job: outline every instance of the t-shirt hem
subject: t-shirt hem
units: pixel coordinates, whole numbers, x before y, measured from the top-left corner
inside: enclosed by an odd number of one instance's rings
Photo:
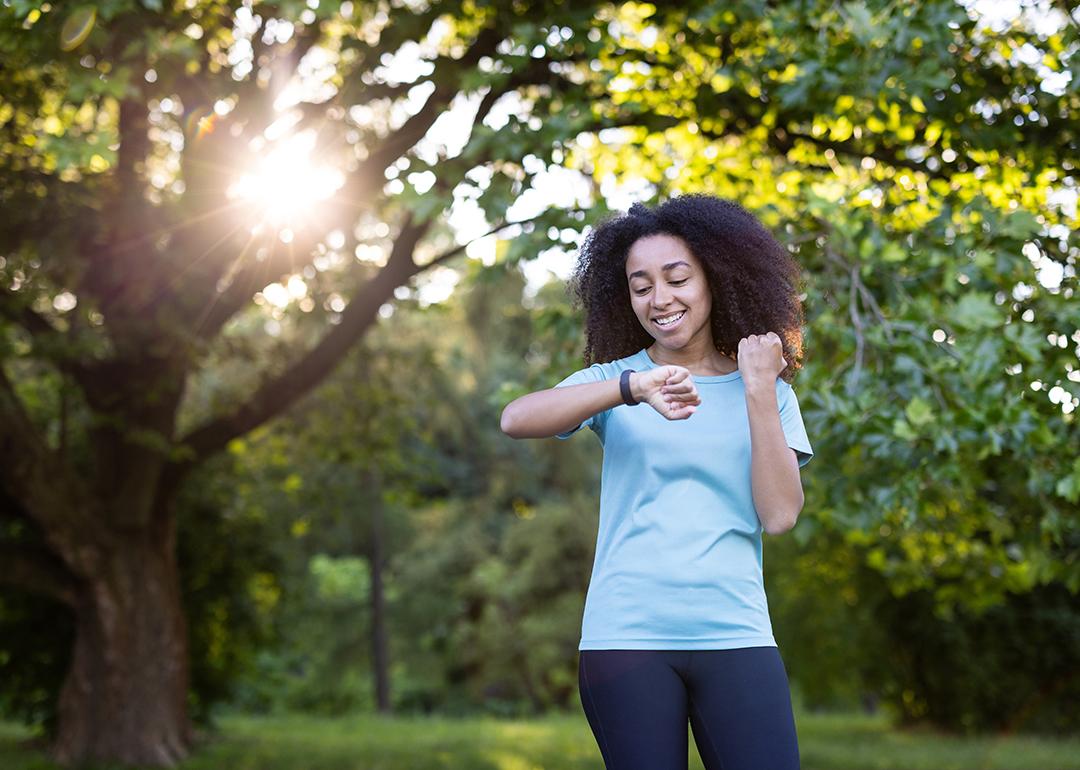
[[[753,636],[747,637],[718,639],[580,639],[578,650],[628,649],[655,649],[659,650],[682,649],[730,649],[761,646],[777,646],[774,636]]]

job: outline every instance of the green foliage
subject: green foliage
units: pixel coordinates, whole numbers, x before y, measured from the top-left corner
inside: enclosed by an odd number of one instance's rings
[[[1058,583],[1006,596],[1005,601],[982,612],[963,609],[945,618],[935,611],[933,595],[923,590],[876,603],[871,612],[881,627],[878,651],[885,658],[868,681],[880,684],[882,694],[907,723],[927,721],[944,728],[964,733],[991,731],[1006,734],[1017,732],[1075,735],[1080,727],[1080,717],[1072,706],[1080,697],[1080,650],[1075,642],[1080,636],[1080,618],[1075,610],[1075,595]]]
[[[519,714],[569,706],[576,692],[576,653],[582,609],[595,539],[595,521],[590,514],[596,503],[591,495],[578,495],[562,501],[551,496],[535,505],[516,497],[501,506],[490,498],[463,500],[417,512],[423,524],[413,545],[395,561],[402,597],[412,597],[398,609],[399,626],[410,631],[409,666],[442,672],[443,682],[435,674],[422,684],[414,683],[402,694],[401,708],[451,712],[483,709],[490,712]],[[430,591],[432,585],[441,585],[439,592]]]
[[[908,6],[867,1],[819,7],[781,5],[762,16],[752,4],[680,9],[633,5],[619,10],[614,33],[645,65],[620,66],[611,86],[618,99],[673,117],[678,126],[661,131],[634,129],[575,146],[567,164],[628,184],[646,178],[658,195],[705,191],[737,200],[755,211],[791,248],[805,269],[807,327],[803,365],[795,384],[820,464],[803,473],[807,504],[792,537],[820,554],[803,565],[812,574],[831,574],[844,605],[793,578],[781,623],[808,633],[829,627],[840,639],[812,645],[828,660],[813,674],[813,656],[793,652],[815,698],[857,700],[871,672],[919,702],[959,703],[944,694],[945,683],[890,671],[888,661],[862,661],[857,680],[833,665],[839,649],[879,649],[886,641],[862,631],[918,595],[927,624],[891,623],[887,645],[936,646],[948,637],[932,619],[969,625],[992,608],[1016,618],[1022,597],[1080,591],[1080,515],[1073,483],[1080,379],[1080,316],[1076,311],[1075,207],[1053,201],[1059,183],[1075,188],[1075,78],[1061,92],[1042,85],[1043,74],[1009,56],[1023,46],[1037,50],[1049,71],[1068,69],[1060,53],[1075,44],[1077,27],[1065,20],[1055,32],[1035,33],[1023,20],[993,30],[952,1]],[[1020,704],[1004,705],[975,678],[960,698],[994,704],[1000,715],[964,705],[962,716],[927,707],[920,715],[945,727],[995,729],[1002,719],[1020,719]],[[990,670],[1017,638],[985,652]],[[1003,623],[1006,634],[1019,634],[1020,624]]]
[[[189,698],[193,719],[202,724],[211,724],[218,706],[234,699],[237,682],[255,672],[260,650],[274,639],[269,616],[275,606],[272,597],[278,589],[278,577],[284,569],[279,552],[266,544],[276,533],[258,509],[236,505],[236,481],[243,466],[228,454],[199,472],[198,483],[187,486],[178,499],[178,552],[185,614],[189,627],[191,678]]]
[[[980,610],[965,607],[944,612],[931,590],[919,589],[897,596],[863,549],[837,542],[834,534],[821,532],[802,547],[794,538],[768,538],[765,548],[766,583],[775,632],[789,673],[806,706],[813,708],[875,707],[880,701],[905,725],[927,722],[956,733],[1076,733],[1076,715],[1070,704],[1076,700],[1078,682],[1071,672],[1078,669],[1076,640],[1078,617],[1071,592],[1059,583],[1005,595],[1003,601]]]
[[[25,593],[9,592],[0,597],[0,713],[45,733],[52,733],[57,725],[56,698],[66,673],[74,634],[74,623],[67,609],[52,602],[43,602]]]
[[[309,401],[272,429],[234,447],[233,454],[244,466],[232,480],[240,508],[257,505],[277,534],[269,537],[285,566],[277,576],[281,602],[265,611],[276,635],[236,684],[234,702],[248,709],[269,710],[296,708],[327,713],[373,705],[369,558],[371,506],[382,503],[387,563],[384,576],[390,638],[391,697],[396,710],[517,712],[566,705],[576,690],[574,658],[595,530],[591,499],[578,490],[596,475],[576,458],[597,449],[514,442],[497,430],[502,403],[493,394],[510,374],[521,375],[522,347],[537,336],[521,303],[522,279],[517,269],[496,268],[459,287],[451,301],[422,310],[404,305]],[[559,489],[569,490],[566,500],[551,497]]]

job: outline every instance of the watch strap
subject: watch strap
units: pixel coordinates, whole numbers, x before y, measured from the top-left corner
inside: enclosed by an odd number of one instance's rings
[[[634,399],[630,387],[630,375],[636,370],[628,369],[624,369],[620,376],[620,389],[624,404],[633,406],[641,403]]]

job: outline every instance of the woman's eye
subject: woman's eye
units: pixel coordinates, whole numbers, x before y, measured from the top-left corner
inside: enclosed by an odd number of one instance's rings
[[[643,293],[647,293],[649,289],[647,288],[643,288],[645,289],[640,289],[635,291],[635,294],[640,295],[638,296],[645,294]]]
[[[686,283],[688,279],[683,279],[671,282],[672,284],[677,286]]]

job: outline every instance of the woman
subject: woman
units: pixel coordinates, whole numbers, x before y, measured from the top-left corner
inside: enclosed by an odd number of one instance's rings
[[[585,311],[587,366],[550,388],[517,398],[502,412],[502,430],[516,439],[555,436],[564,440],[586,425],[596,433],[604,448],[596,555],[585,605],[579,653],[579,685],[583,706],[608,770],[663,770],[688,767],[687,720],[707,770],[787,770],[800,767],[787,675],[772,634],[762,576],[762,530],[775,536],[793,527],[804,500],[799,470],[813,456],[790,379],[800,364],[802,311],[797,289],[799,267],[755,217],[735,203],[709,196],[675,197],[652,210],[640,204],[595,228],[585,241],[571,284]]]

